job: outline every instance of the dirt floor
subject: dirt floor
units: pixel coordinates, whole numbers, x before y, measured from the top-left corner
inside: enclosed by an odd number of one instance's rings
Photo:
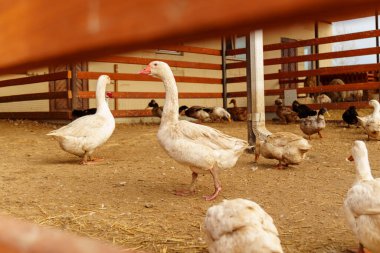
[[[202,226],[206,210],[212,205],[220,202],[224,199],[245,198],[253,200],[262,206],[273,218],[278,229],[284,250],[289,253],[306,252],[341,252],[357,246],[357,242],[346,225],[342,210],[342,202],[347,191],[354,180],[354,165],[345,161],[354,140],[367,138],[361,129],[352,128],[348,129],[337,123],[330,123],[323,132],[324,138],[313,136],[311,143],[313,147],[304,163],[285,170],[273,169],[277,161],[260,158],[258,166],[253,165],[253,155],[244,154],[233,169],[221,173],[223,189],[216,201],[208,202],[201,197],[213,192],[211,175],[200,176],[196,195],[188,197],[181,197],[171,194],[174,189],[187,186],[191,178],[190,170],[169,158],[159,145],[156,138],[158,125],[131,125],[119,124],[110,140],[94,153],[106,159],[103,163],[89,166],[79,165],[79,159],[61,150],[55,140],[45,134],[57,126],[29,121],[0,121],[2,149],[0,159],[1,168],[0,179],[0,212],[44,225],[56,227],[81,235],[105,240],[124,247],[154,252],[207,252]],[[245,139],[247,135],[246,124],[234,122],[230,124],[215,123],[210,125],[228,134]],[[367,144],[374,176],[380,177],[379,142],[369,140]],[[267,127],[271,131],[288,131],[302,135],[298,125],[281,125],[269,123]]]

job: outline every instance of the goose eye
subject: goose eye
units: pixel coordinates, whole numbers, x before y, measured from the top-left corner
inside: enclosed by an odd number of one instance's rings
[[[154,62],[154,66],[157,66],[159,64],[155,63]]]

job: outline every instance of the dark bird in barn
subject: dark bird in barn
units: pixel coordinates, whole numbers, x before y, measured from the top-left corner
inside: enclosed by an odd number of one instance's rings
[[[357,125],[358,128],[358,117],[357,119],[358,114],[355,106],[350,106],[342,115],[342,119],[348,124],[347,126],[349,129],[350,125]]]
[[[307,106],[298,102],[296,99],[292,104],[292,110],[297,113],[298,117],[301,118],[305,118],[309,116],[316,116],[318,112],[315,110],[313,110]]]
[[[95,114],[97,110],[97,108],[92,108],[88,109],[83,109],[85,110],[76,109],[72,110],[72,116],[74,119],[79,118],[83,116]]]
[[[163,108],[162,106],[160,107],[157,102],[153,99],[148,103],[148,107],[147,105],[146,109],[151,108],[152,108],[152,115],[160,118],[162,117]]]

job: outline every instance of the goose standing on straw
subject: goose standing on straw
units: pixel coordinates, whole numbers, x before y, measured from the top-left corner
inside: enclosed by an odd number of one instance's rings
[[[199,173],[210,172],[213,178],[215,190],[213,194],[209,196],[205,196],[205,200],[212,200],[217,197],[222,188],[219,178],[219,170],[231,168],[235,165],[240,155],[249,147],[246,141],[226,135],[219,131],[209,127],[178,119],[178,92],[174,76],[168,64],[158,61],[153,61],[143,70],[139,72],[142,74],[147,74],[162,80],[165,88],[166,93],[165,102],[160,125],[157,135],[159,143],[168,154],[168,155],[181,164],[188,165],[192,171],[192,181],[189,189],[185,190],[177,191],[176,194],[185,196],[195,192],[195,183]]]
[[[82,157],[81,164],[90,164],[100,160],[92,157],[92,154],[96,148],[105,143],[111,136],[115,128],[115,120],[108,106],[106,99],[106,85],[110,83],[110,78],[106,75],[102,75],[98,78],[96,90],[96,101],[97,109],[95,114],[81,117],[67,125],[62,127],[47,134],[53,136],[58,141],[61,148],[67,152]],[[112,94],[107,93],[107,97]]]

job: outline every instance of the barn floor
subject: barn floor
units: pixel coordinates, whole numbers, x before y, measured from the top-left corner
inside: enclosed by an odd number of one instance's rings
[[[95,153],[107,159],[101,164],[85,166],[78,164],[79,159],[62,151],[54,140],[46,135],[55,126],[31,121],[0,121],[1,135],[0,211],[26,220],[71,231],[77,234],[105,240],[125,247],[154,252],[207,252],[202,230],[202,224],[207,208],[225,199],[244,198],[256,201],[272,216],[278,229],[284,250],[289,253],[304,252],[343,252],[358,245],[345,223],[342,210],[342,204],[345,194],[354,180],[354,165],[344,160],[349,154],[353,140],[366,138],[361,129],[352,128],[347,129],[335,123],[329,124],[323,133],[325,138],[314,136],[311,141],[313,147],[305,161],[300,165],[284,170],[273,169],[277,161],[260,158],[257,170],[253,162],[253,155],[244,154],[233,169],[221,173],[223,188],[221,195],[213,202],[204,201],[202,196],[213,191],[211,175],[200,176],[197,195],[182,198],[172,194],[173,189],[187,186],[191,178],[190,170],[174,162],[160,147],[156,139],[157,125],[129,125],[119,124],[110,140]],[[246,123],[234,123],[228,124],[210,124],[216,128],[234,136],[246,139]],[[375,141],[366,142],[369,149],[370,161],[373,168],[380,168],[379,144]],[[267,127],[272,131],[288,131],[301,134],[298,125],[280,125],[269,123]],[[380,169],[373,169],[374,176],[380,177]]]

